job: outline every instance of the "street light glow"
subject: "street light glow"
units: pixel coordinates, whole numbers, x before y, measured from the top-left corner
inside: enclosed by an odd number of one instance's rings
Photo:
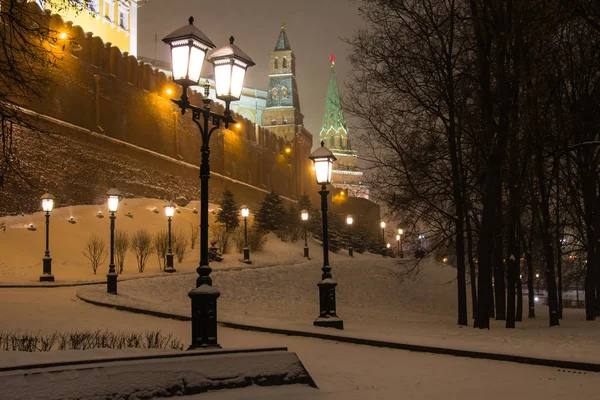
[[[249,208],[245,205],[244,204],[241,208],[241,213],[242,217],[247,218],[249,215]]]

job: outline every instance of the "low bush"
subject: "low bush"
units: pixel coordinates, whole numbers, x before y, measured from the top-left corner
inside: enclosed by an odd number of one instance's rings
[[[172,233],[172,252],[176,255],[178,263],[181,263],[190,250],[188,248],[188,239],[185,234],[185,233],[180,230],[174,230]]]
[[[176,338],[171,334],[165,335],[159,331],[153,331],[141,333],[137,332],[113,332],[96,330],[91,331],[60,333],[56,332],[49,334],[33,334],[17,332],[0,332],[0,351],[11,351],[44,352],[54,350],[85,350],[99,348],[121,349],[126,348],[151,348],[183,350],[183,344],[181,340]]]
[[[168,250],[168,232],[163,230],[156,233],[153,240],[153,248],[157,256],[159,265],[159,269],[162,271],[164,269],[164,265],[166,257]]]

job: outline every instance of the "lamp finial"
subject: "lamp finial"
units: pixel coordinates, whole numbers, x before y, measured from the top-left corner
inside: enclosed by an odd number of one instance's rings
[[[324,141],[321,141],[321,146],[324,147]]]
[[[194,21],[194,17],[192,16],[190,16],[188,20],[190,25],[193,25]]]
[[[229,40],[230,44],[233,44],[235,39],[234,38],[233,36],[230,36]]]

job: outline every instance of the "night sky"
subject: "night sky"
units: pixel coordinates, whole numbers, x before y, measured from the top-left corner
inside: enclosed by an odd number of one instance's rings
[[[363,22],[358,15],[358,2],[347,0],[233,0],[209,1],[193,0],[152,0],[140,8],[138,18],[139,55],[169,61],[168,47],[160,40],[167,34],[185,24],[190,16],[194,16],[196,25],[219,47],[228,43],[229,36],[235,36],[235,43],[253,59],[257,65],[249,69],[245,85],[265,90],[267,86],[269,52],[274,49],[283,20],[292,49],[296,55],[297,65],[296,75],[300,96],[301,110],[305,117],[305,126],[313,134],[314,144],[318,143],[318,136],[322,121],[325,98],[329,77],[329,54],[334,53],[336,60],[336,72],[341,92],[344,93],[344,82],[351,68],[346,59],[350,49],[340,38],[350,38],[356,27],[362,26]],[[210,70],[205,67],[203,75]],[[155,45],[155,33],[158,40]]]

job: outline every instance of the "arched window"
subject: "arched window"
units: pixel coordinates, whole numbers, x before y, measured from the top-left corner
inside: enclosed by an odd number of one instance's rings
[[[272,98],[274,99],[278,99],[278,90],[277,88],[273,88],[272,91]]]
[[[288,67],[287,63],[287,59],[284,55],[282,63],[282,68],[286,68]]]
[[[278,63],[278,59],[279,58],[275,57],[274,62],[274,69],[278,69],[279,68]]]
[[[288,96],[288,91],[287,87],[283,86],[285,87],[282,87],[281,92],[281,97],[283,98],[287,98]],[[285,62],[285,59],[284,60]]]
[[[330,146],[331,148],[335,148],[335,139],[332,135],[330,138]]]

